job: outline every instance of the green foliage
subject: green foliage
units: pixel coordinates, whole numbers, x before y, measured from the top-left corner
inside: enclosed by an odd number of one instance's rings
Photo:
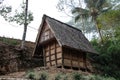
[[[40,75],[40,76],[39,80],[48,80],[48,74],[46,72],[42,72]]]
[[[27,77],[28,79],[37,80],[117,80],[115,78],[106,76],[96,75],[93,74],[85,75],[78,72],[68,73],[56,73],[56,74],[54,77],[52,74],[48,74],[46,71],[42,72],[39,73],[37,70],[37,72],[33,70],[29,70],[27,73]]]
[[[26,74],[26,78],[33,80],[49,80],[48,77],[48,73],[46,72],[39,72],[41,73],[35,72],[35,71],[31,69],[32,70],[27,71]]]
[[[12,22],[16,22],[17,24],[22,25],[25,23],[25,3],[22,3],[21,5],[21,9],[19,10],[15,10],[15,14],[13,16],[9,15],[8,14],[7,12],[6,15],[7,13],[6,17],[2,16],[4,17],[6,21]],[[30,22],[33,21],[33,13],[30,11],[28,11],[27,15],[28,13],[27,18],[27,24],[28,24],[32,23]]]
[[[117,80],[115,78],[111,77],[106,77],[98,75],[89,75],[88,77],[83,80]]]
[[[24,19],[25,13],[25,3],[22,3],[21,8],[22,9],[18,10],[16,8],[15,13],[12,17],[12,14],[11,16],[12,8],[11,6],[1,6],[0,9],[0,14],[6,21],[11,22],[15,22],[20,25],[23,25],[25,21],[25,17]],[[27,20],[27,24],[31,23],[32,20],[33,22],[33,13],[30,11],[28,11]]]
[[[18,45],[19,43],[17,40],[8,38],[2,37],[0,37],[0,41],[2,41],[2,42],[7,44],[10,45]]]
[[[3,6],[1,7],[0,8],[0,15],[3,16],[3,17],[6,21],[7,19],[8,14],[12,11],[12,7],[10,6]]]
[[[36,75],[34,71],[32,70],[31,70],[27,72],[27,78],[33,80],[37,78],[35,77]]]
[[[120,15],[120,10],[109,10],[109,11],[104,13],[97,18],[98,22],[99,20],[98,26],[102,28],[101,29],[104,41],[108,40],[107,41],[113,40],[111,41],[115,44],[117,39],[117,42],[119,38],[120,40],[119,36],[120,38],[120,17],[119,19]]]
[[[29,79],[34,79],[35,77],[36,76],[32,73],[31,72],[28,76]]]
[[[68,80],[68,76],[66,75],[64,75],[63,80]]]
[[[12,7],[10,6],[3,5],[1,4],[5,1],[3,0],[1,0],[0,3],[0,15],[4,17],[5,18],[6,18],[8,14],[12,11]]]
[[[90,43],[92,43],[95,49],[99,52],[99,56],[93,56],[92,54],[91,58],[92,57],[95,62],[96,60],[96,63],[99,63],[95,65],[97,70],[101,71],[102,74],[106,76],[110,76],[120,79],[120,75],[119,77],[120,73],[120,67],[119,69],[120,65],[120,61],[119,63],[120,59],[120,41],[118,40],[113,40],[115,41],[111,40],[108,40],[103,43],[105,44],[100,45],[102,44],[97,43],[97,40],[94,40]]]
[[[71,80],[117,80],[115,78],[111,77],[106,77],[99,75],[93,75],[95,74],[89,75],[81,75],[80,73],[77,73],[73,74],[73,79]]]
[[[120,15],[120,10],[111,10],[99,16],[98,20],[99,20],[102,26],[106,26],[108,28],[106,29],[111,29],[111,27],[118,27],[120,24],[120,17],[119,19]]]
[[[115,27],[115,31],[114,35],[117,41],[120,41],[120,26],[116,28]]]
[[[55,80],[68,80],[68,76],[66,74],[62,73],[59,73],[55,75]]]
[[[73,73],[73,80],[81,80],[82,79],[82,75],[81,74],[76,72],[77,73]]]
[[[63,74],[59,73],[55,76],[55,80],[61,80],[62,79],[62,75]]]
[[[109,4],[107,2],[107,0],[84,0],[84,2],[86,5],[86,7],[85,8],[79,7],[78,6],[73,8],[72,10],[72,14],[76,14],[75,13],[78,15],[75,15],[75,21],[78,21],[80,19],[85,19],[86,20],[90,18],[90,16],[92,20],[89,21],[96,21],[96,19],[98,16],[99,15],[102,13],[107,11],[108,9],[109,11],[110,6],[105,4]],[[107,9],[104,9],[105,8]]]

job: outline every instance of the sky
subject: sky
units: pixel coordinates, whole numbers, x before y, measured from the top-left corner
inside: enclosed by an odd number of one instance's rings
[[[38,31],[38,29],[41,23],[41,21],[43,14],[45,14],[53,18],[54,18],[63,22],[68,22],[70,19],[70,17],[69,17],[62,12],[59,11],[56,7],[58,0],[27,0],[30,2],[28,2],[29,4],[28,9],[33,12],[34,20],[35,21],[30,22],[32,23],[28,25],[28,28],[26,38],[27,41],[31,41],[35,42]],[[23,32],[23,26],[19,26],[18,24],[14,23],[8,23],[8,22],[4,20],[4,18],[0,16],[0,36],[5,37],[20,39],[22,38]],[[20,3],[21,5],[22,1],[26,1],[24,0],[4,0],[4,3],[2,4],[11,5],[14,11],[14,9],[18,9],[19,11],[20,7]]]

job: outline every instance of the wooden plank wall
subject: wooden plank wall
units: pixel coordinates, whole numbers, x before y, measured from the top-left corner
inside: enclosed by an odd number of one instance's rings
[[[44,54],[46,66],[55,66],[63,64],[62,63],[62,49],[57,42],[58,41],[53,41],[50,43],[45,45],[44,49],[45,55]]]
[[[64,56],[63,54],[64,58],[64,64],[62,65],[73,68],[75,67],[76,68],[85,68],[83,56],[85,55],[81,52],[81,53],[78,51],[76,51],[68,49],[65,48],[63,52]]]

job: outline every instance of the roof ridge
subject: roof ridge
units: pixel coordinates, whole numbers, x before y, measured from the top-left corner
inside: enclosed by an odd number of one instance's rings
[[[81,32],[83,32],[81,30],[75,27],[73,27],[73,26],[63,22],[51,17],[45,14],[44,13],[43,18],[47,17],[56,21],[61,23],[62,24],[67,25],[67,27],[75,29]]]

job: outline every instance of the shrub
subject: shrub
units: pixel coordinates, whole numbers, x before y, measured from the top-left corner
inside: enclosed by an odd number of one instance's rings
[[[115,78],[111,77],[105,77],[104,80],[117,80]]]
[[[82,79],[82,75],[77,72],[76,72],[72,74],[73,76],[73,80],[78,80]]]
[[[46,72],[42,72],[40,75],[40,76],[39,80],[47,80],[48,78],[48,74]]]
[[[31,73],[28,73],[27,78],[29,79],[33,79],[31,80],[35,79],[35,73],[33,72],[29,72]]]
[[[68,80],[68,76],[66,75],[64,75],[63,80]]]
[[[104,78],[98,75],[95,75],[94,78],[96,80],[103,80]]]
[[[29,79],[33,79],[31,80],[36,79],[36,75],[34,71],[34,70],[31,69],[26,72],[26,77]]]
[[[90,75],[88,76],[84,76],[83,75],[84,79],[81,80],[117,80],[115,78],[111,77],[106,77],[98,75]],[[86,77],[87,78],[85,78],[85,77]]]
[[[62,75],[63,74],[59,73],[55,76],[55,80],[59,80],[62,79]]]
[[[120,51],[120,41],[118,40],[113,40],[115,41],[111,40],[108,40],[104,42],[104,45],[103,43],[101,47],[101,44],[97,43],[97,41],[95,40],[93,40],[92,43],[95,49],[99,52],[99,56],[93,55],[89,56],[91,55],[88,56],[94,59],[93,60],[98,64],[95,64],[96,70],[98,70],[105,76],[109,76],[117,78],[115,79],[120,79],[120,75],[119,77],[120,73],[120,67],[119,69],[120,65],[120,61],[119,63],[120,59],[120,53],[119,55]]]

